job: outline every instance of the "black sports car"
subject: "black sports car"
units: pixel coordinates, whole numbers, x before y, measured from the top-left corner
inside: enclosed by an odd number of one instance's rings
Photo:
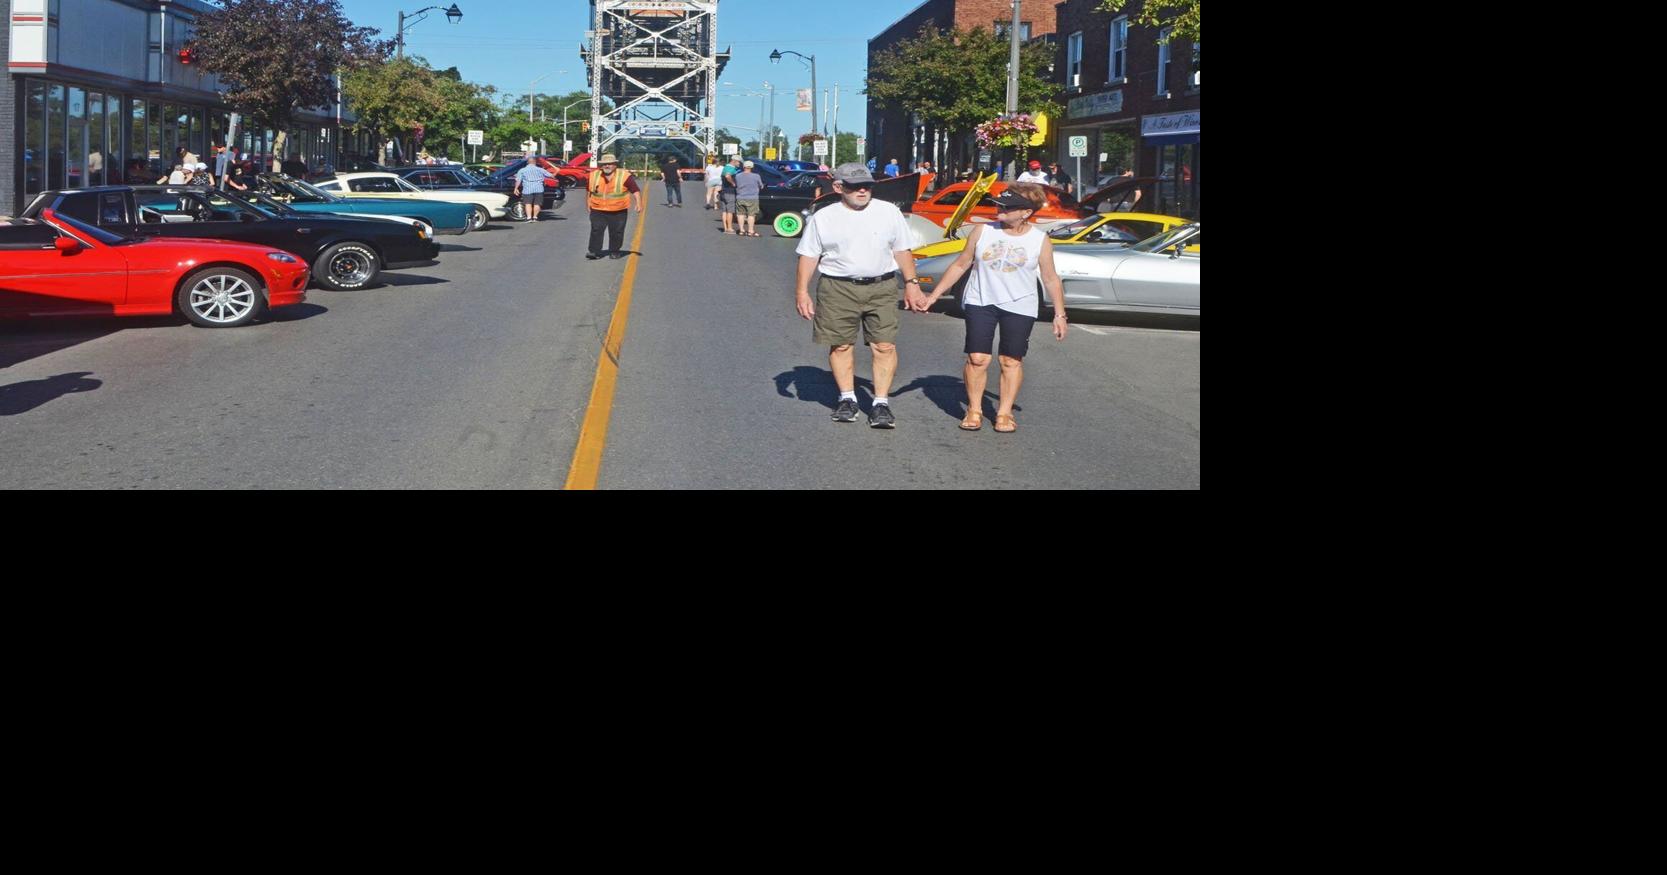
[[[436,259],[440,248],[424,231],[403,220],[341,217],[299,213],[269,199],[258,205],[228,192],[193,186],[116,186],[43,192],[22,214],[23,218],[37,218],[40,210],[62,197],[58,212],[123,235],[210,238],[260,244],[290,252],[312,266],[312,275],[325,287],[340,291],[359,289],[373,282],[381,270],[428,265]]]

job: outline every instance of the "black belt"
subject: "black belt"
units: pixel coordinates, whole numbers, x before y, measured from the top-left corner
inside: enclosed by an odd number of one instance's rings
[[[896,270],[879,276],[862,278],[856,277],[841,277],[826,275],[822,275],[827,279],[845,282],[849,282],[860,285],[869,284],[895,278],[897,274]]]

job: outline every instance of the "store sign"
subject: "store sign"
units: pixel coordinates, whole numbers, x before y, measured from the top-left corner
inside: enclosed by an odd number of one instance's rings
[[[1201,110],[1190,111],[1142,117],[1142,137],[1201,133]]]
[[[1123,111],[1123,95],[1121,89],[1089,95],[1073,99],[1068,104],[1068,118],[1076,119],[1117,113]]]

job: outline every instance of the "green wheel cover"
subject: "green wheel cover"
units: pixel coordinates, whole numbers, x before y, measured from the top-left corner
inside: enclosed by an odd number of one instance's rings
[[[782,213],[775,218],[773,225],[777,234],[783,237],[796,237],[803,230],[803,221],[799,215],[792,213]]]

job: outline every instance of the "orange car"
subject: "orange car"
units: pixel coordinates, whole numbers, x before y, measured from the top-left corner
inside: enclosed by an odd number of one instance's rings
[[[926,199],[915,201],[910,207],[913,214],[926,219],[944,228],[975,183],[961,182],[950,185]],[[1045,221],[1073,221],[1093,213],[1081,208],[1074,198],[1057,188],[1046,186],[1048,204],[1035,214],[1035,218]],[[994,221],[997,210],[992,206],[973,206],[970,220]],[[989,195],[996,196],[1003,192],[1009,183],[998,181],[990,188]]]

